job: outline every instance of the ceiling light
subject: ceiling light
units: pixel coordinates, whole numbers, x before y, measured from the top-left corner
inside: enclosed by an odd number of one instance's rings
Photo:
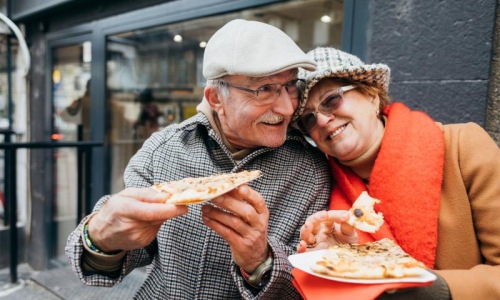
[[[321,22],[325,23],[329,23],[333,20],[332,19],[329,15],[323,15],[321,18]]]
[[[62,78],[61,72],[57,69],[54,69],[52,73],[52,79],[54,84],[57,84],[61,82],[61,78]]]
[[[180,43],[178,42],[182,42],[183,39],[181,35],[177,34],[178,35],[175,35],[173,39],[174,41]]]

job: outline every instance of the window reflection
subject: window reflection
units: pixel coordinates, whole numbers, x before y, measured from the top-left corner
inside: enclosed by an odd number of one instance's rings
[[[160,125],[164,125],[164,112],[161,111],[158,104],[155,100],[153,96],[151,88],[147,88],[141,92],[138,97],[138,101],[140,102],[140,111],[134,124],[134,130],[133,135],[134,139],[138,139],[142,140],[148,137],[153,133],[159,129]]]
[[[171,124],[180,122],[196,114],[196,105],[202,100],[205,81],[202,74],[203,53],[206,43],[213,33],[229,21],[238,18],[261,21],[283,29],[305,52],[317,46],[329,46],[340,47],[341,39],[343,1],[323,0],[296,0],[232,13],[143,29],[139,29],[110,36],[107,40],[107,59],[108,121],[107,134],[110,146],[111,192],[117,192],[124,188],[122,177],[126,165],[131,157],[151,134]],[[329,23],[321,22],[321,17],[327,14],[329,18]]]

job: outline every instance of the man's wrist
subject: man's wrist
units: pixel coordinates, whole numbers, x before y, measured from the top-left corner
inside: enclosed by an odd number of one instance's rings
[[[104,255],[114,255],[119,254],[123,250],[119,250],[107,252],[100,249],[93,243],[88,232],[88,224],[87,222],[84,226],[83,232],[82,236],[84,243],[87,247],[89,249],[93,252]]]
[[[93,218],[97,212],[94,212],[94,213],[90,215],[86,222],[83,226],[82,233],[82,238],[85,248],[90,251],[97,254],[108,256],[119,254],[122,250],[107,251],[96,245],[95,241],[91,237],[89,230],[90,223]]]
[[[248,284],[252,287],[256,289],[261,289],[268,283],[270,279],[274,261],[273,256],[271,251],[269,250],[268,256],[265,261],[260,264],[251,274],[247,273],[244,269],[240,267],[240,272],[242,276]]]

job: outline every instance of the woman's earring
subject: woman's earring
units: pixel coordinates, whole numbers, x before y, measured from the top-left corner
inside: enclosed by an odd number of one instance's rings
[[[378,107],[376,110],[376,116],[379,116],[380,111]]]

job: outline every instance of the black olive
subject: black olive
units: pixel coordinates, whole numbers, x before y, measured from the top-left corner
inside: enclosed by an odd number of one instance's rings
[[[363,216],[363,211],[362,213],[361,209],[354,209],[354,215],[359,218],[362,216]]]

